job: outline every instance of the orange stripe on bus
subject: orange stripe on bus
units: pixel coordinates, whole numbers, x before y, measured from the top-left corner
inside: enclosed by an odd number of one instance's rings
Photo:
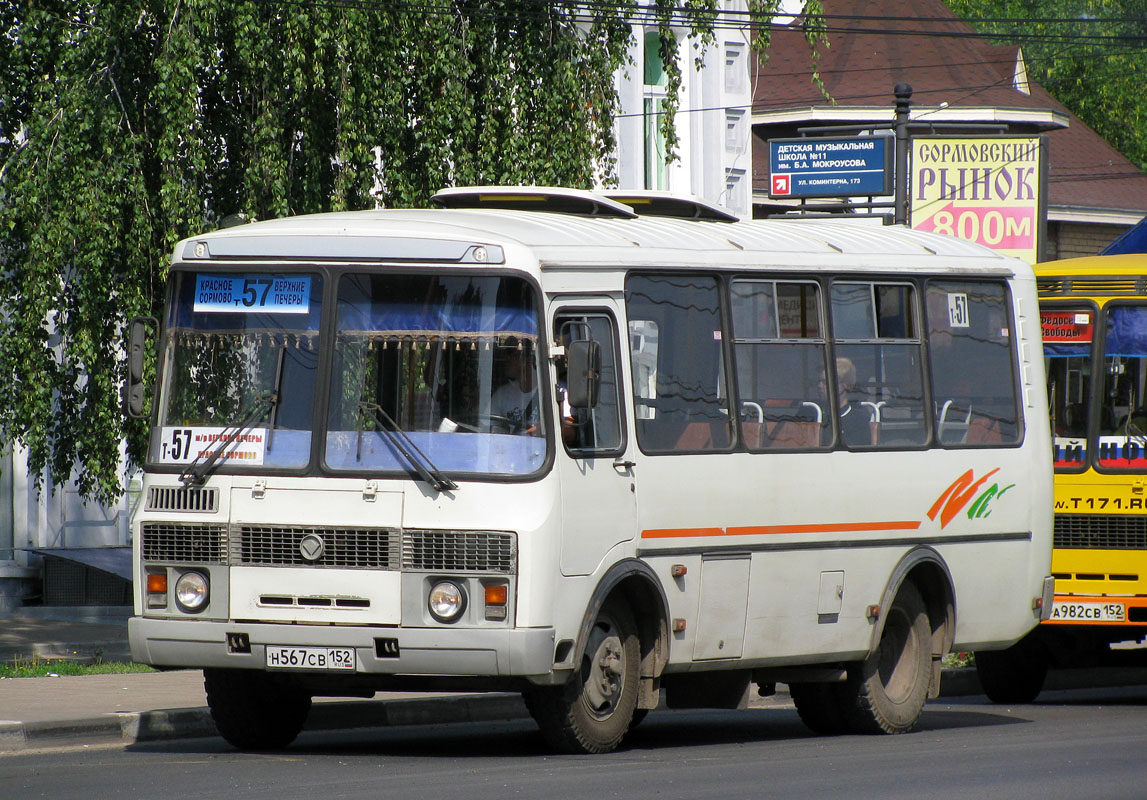
[[[890,530],[916,530],[920,527],[921,521],[896,521],[840,523],[802,524],[734,527],[727,529],[713,527],[703,528],[646,529],[640,535],[645,539],[725,536],[791,534],[796,533],[835,533],[864,532]]]
[[[718,536],[725,535],[725,530],[721,528],[681,528],[679,529],[648,529],[642,531],[642,538],[665,538]]]

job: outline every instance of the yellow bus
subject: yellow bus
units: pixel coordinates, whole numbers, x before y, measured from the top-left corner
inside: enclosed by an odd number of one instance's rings
[[[1076,667],[1136,664],[1135,648],[1111,648],[1112,644],[1140,640],[1147,636],[1147,253],[1066,259],[1036,266],[1046,367],[1055,475],[1055,506],[1052,569],[1055,579],[1055,596],[1049,616],[1030,635],[1008,650],[977,654],[977,665],[987,695],[996,702],[1031,702],[1041,691],[1048,667]]]

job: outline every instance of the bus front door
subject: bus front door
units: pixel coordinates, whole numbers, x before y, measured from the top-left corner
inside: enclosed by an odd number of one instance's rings
[[[594,303],[594,307],[567,305],[558,310],[554,318],[554,339],[562,343],[591,338],[599,344],[601,357],[599,390],[596,404],[591,408],[571,408],[566,397],[566,377],[562,363],[558,365],[556,380],[560,425],[557,467],[561,483],[562,523],[561,571],[565,575],[584,575],[592,573],[612,547],[633,538],[637,521],[633,460],[627,456],[628,437],[623,413],[619,345],[616,306]]]

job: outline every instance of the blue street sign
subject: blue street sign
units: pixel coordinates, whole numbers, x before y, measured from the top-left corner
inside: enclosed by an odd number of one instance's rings
[[[893,139],[885,135],[834,139],[824,138],[779,139],[768,140],[770,156],[770,188],[770,198],[839,197],[883,195],[892,193],[892,169]]]

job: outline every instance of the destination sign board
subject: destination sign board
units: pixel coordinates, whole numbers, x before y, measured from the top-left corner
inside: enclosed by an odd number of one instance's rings
[[[843,138],[774,139],[768,141],[770,157],[770,198],[839,197],[884,195],[892,193],[892,161],[894,142],[887,135]]]

